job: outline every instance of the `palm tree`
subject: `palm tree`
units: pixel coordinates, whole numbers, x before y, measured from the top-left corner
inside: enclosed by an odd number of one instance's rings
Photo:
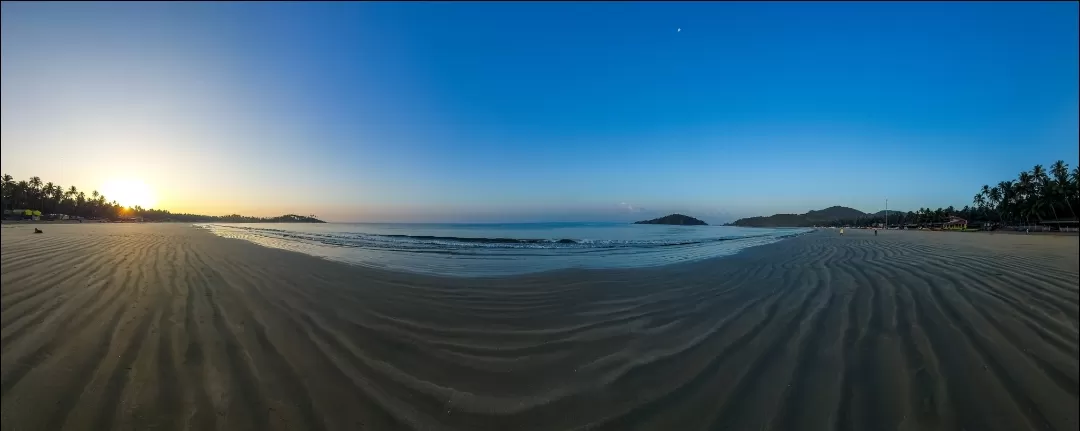
[[[76,196],[76,213],[82,212],[82,211],[86,202],[86,197],[85,193],[80,191]]]
[[[64,189],[61,185],[55,185],[53,189],[53,196],[56,202],[55,206],[59,212],[63,212],[63,205],[65,200]]]
[[[989,205],[997,205],[992,198],[992,192],[990,186],[984,184],[981,189],[979,194],[981,203],[980,207],[982,208],[983,214],[986,219],[989,219]]]
[[[46,212],[44,202],[45,198],[50,198],[54,184],[51,182],[47,182],[43,187],[40,195],[39,196],[39,201],[42,213]]]
[[[986,216],[986,197],[985,192],[988,192],[988,186],[983,185],[984,190],[974,195],[973,199],[973,203],[976,207],[972,209],[973,214],[977,210],[981,210],[984,216]],[[973,215],[972,219],[976,218]]]
[[[1038,200],[1034,205],[1033,209],[1048,207],[1053,215],[1055,220],[1059,219],[1055,206],[1056,200],[1056,194],[1054,185],[1050,181],[1050,179],[1042,165],[1038,164],[1033,167],[1031,175],[1032,175],[1034,188],[1034,199]],[[1036,210],[1035,215],[1041,220],[1041,213]]]
[[[1051,167],[1050,171],[1054,179],[1053,185],[1056,193],[1058,195],[1063,199],[1070,213],[1074,219],[1077,217],[1075,211],[1071,205],[1070,194],[1070,190],[1068,165],[1063,160],[1057,160]]]
[[[70,203],[71,209],[71,215],[76,215],[77,209],[75,202],[77,196],[79,192],[76,186],[70,186],[66,192],[65,191],[65,196]]]
[[[14,208],[27,208],[24,204],[28,196],[28,192],[30,187],[27,181],[23,180],[16,183],[12,186],[12,191],[14,204]]]
[[[31,195],[27,199],[39,200],[40,193],[42,185],[42,181],[40,177],[34,176],[29,180],[30,191]],[[30,206],[30,200],[26,203]]]
[[[1018,211],[1027,219],[1029,203],[1028,199],[1031,189],[1032,176],[1026,171],[1022,171],[1018,176],[1016,183],[1015,183]],[[1028,223],[1026,219],[1024,223]]]
[[[3,206],[5,210],[9,204],[14,198],[13,191],[14,184],[14,179],[11,175],[7,174],[3,174],[0,178],[2,181],[2,188],[0,188],[0,196],[3,200]]]
[[[1003,223],[1003,213],[1000,207],[1003,198],[999,187],[991,187],[987,192],[987,197],[989,204],[993,207],[995,212],[999,217],[999,223]]]
[[[1074,167],[1070,175],[1070,183],[1069,192],[1074,199],[1080,199],[1080,167]]]
[[[1016,216],[1017,209],[1017,202],[1018,190],[1015,183],[1010,180],[999,182],[999,186],[1002,190],[1003,208],[1005,213],[1010,217],[1011,221],[1016,221],[1012,218]]]
[[[98,210],[97,205],[97,199],[101,195],[97,190],[93,190],[91,194],[91,199],[87,202],[90,206],[91,217],[97,217]]]

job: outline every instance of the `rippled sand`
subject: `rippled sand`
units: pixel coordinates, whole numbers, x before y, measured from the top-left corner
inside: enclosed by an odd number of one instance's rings
[[[3,227],[0,314],[2,429],[380,430],[401,429],[515,430],[608,429],[975,430],[1078,429],[1078,237],[910,232],[820,232],[752,249],[732,257],[640,270],[569,271],[501,279],[445,279],[358,268],[215,236],[187,225],[45,225],[45,234],[33,235],[29,226]]]

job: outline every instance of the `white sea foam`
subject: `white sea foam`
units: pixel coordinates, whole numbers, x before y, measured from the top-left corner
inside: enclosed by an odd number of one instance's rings
[[[352,264],[413,272],[455,276],[480,276],[518,274],[566,268],[617,268],[655,266],[734,254],[746,248],[771,243],[806,232],[810,229],[751,229],[713,226],[695,227],[652,226],[590,223],[584,224],[482,225],[294,224],[199,224],[219,236],[245,240],[264,246],[294,251]]]

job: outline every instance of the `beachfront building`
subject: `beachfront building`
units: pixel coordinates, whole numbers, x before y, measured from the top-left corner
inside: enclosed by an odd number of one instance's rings
[[[963,230],[967,228],[968,222],[967,220],[959,217],[951,216],[949,221],[942,223],[943,229],[950,229]]]

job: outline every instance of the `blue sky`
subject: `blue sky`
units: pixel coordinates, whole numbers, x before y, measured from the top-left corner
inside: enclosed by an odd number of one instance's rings
[[[1061,159],[1075,167],[1078,155],[1078,11],[1076,2],[1027,3],[363,3],[4,3],[2,5],[2,170],[19,178],[35,176],[88,190],[117,176],[141,179],[157,192],[161,206],[181,211],[267,215],[289,212],[313,213],[336,221],[623,221],[659,213],[684,212],[710,221],[844,205],[873,212],[888,204],[901,209],[968,204],[980,185],[1014,177],[1019,171]]]

